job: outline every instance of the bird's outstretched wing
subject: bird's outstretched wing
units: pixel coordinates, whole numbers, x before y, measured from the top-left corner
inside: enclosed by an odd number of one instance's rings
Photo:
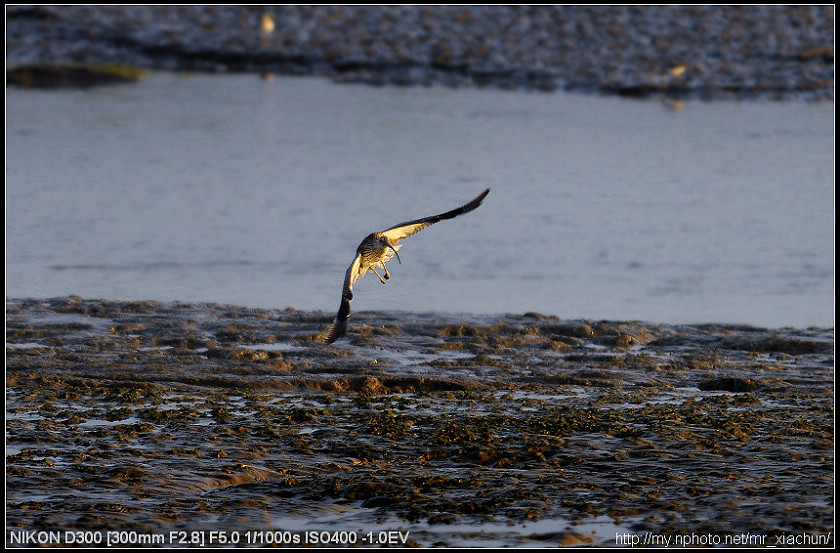
[[[324,340],[327,343],[332,343],[345,334],[347,327],[347,320],[350,316],[350,307],[353,296],[352,288],[354,283],[361,277],[360,270],[361,258],[361,254],[357,254],[347,271],[342,292],[341,302],[339,310],[337,314],[335,323],[329,333]]]
[[[477,208],[482,202],[489,192],[489,188],[474,199],[460,207],[444,213],[399,224],[380,233],[393,245],[399,240],[412,235],[429,226],[442,220],[450,219],[469,212]]]
[[[400,247],[396,242],[414,234],[426,227],[442,220],[450,219],[469,212],[477,208],[490,191],[487,189],[471,201],[456,209],[440,214],[399,224],[384,231],[372,234],[364,240],[375,240],[381,237],[386,238],[394,254]],[[372,265],[367,264],[362,269],[362,253],[364,241],[357,250],[357,254],[347,272],[345,277],[340,306],[334,325],[324,339],[325,343],[332,343],[345,334],[351,309],[351,301],[353,297],[353,285]],[[379,258],[372,263],[379,263],[384,269],[384,262],[390,259],[391,255],[386,254],[382,257],[381,253]],[[388,278],[387,270],[384,278]]]

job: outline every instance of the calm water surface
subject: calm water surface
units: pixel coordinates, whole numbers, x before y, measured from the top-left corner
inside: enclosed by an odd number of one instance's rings
[[[372,274],[357,284],[353,309],[488,313],[537,311],[566,318],[633,319],[672,323],[744,323],[765,326],[834,326],[834,105],[829,103],[692,102],[679,112],[659,102],[568,94],[337,85],[318,78],[279,78],[269,83],[252,76],[188,76],[160,73],[139,84],[86,91],[7,91],[6,246],[6,297],[48,297],[71,294],[87,297],[221,302],[258,307],[336,311],[345,272],[361,239],[370,232],[458,206],[489,186],[492,190],[482,207],[467,216],[435,225],[408,239],[385,287]]]

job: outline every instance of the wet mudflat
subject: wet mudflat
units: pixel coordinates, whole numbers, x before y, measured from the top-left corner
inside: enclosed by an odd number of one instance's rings
[[[713,325],[669,326],[643,323],[566,320],[541,315],[467,316],[385,312],[355,314],[347,338],[332,346],[317,342],[333,315],[314,312],[260,310],[221,305],[89,300],[72,297],[43,300],[6,300],[6,446],[7,526],[9,530],[132,531],[140,535],[174,531],[274,532],[307,530],[408,531],[404,545],[617,545],[616,532],[728,536],[749,533],[767,540],[782,534],[817,535],[833,532],[834,477],[833,404],[834,329],[767,329]]]

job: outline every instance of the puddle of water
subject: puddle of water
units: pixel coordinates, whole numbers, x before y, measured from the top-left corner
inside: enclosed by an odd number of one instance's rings
[[[265,343],[245,345],[241,346],[242,348],[265,351],[302,351],[308,348],[287,342],[277,342],[275,343]]]
[[[101,419],[88,419],[84,422],[78,424],[79,427],[84,428],[90,428],[113,427],[123,425],[137,424],[143,422],[142,420],[136,417],[126,417],[128,418],[112,421]]]
[[[49,347],[35,342],[19,343],[21,344],[9,343],[7,341],[6,346],[7,348],[24,349],[31,349]]]

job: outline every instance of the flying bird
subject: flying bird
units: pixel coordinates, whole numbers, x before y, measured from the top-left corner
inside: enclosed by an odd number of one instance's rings
[[[395,256],[401,264],[398,251],[402,246],[398,241],[410,236],[429,226],[442,220],[451,219],[474,210],[480,205],[489,192],[489,188],[471,201],[460,207],[444,213],[399,224],[383,231],[369,234],[358,246],[355,257],[346,273],[342,291],[340,307],[333,326],[324,341],[331,344],[346,333],[347,321],[350,316],[350,305],[353,298],[353,284],[368,272],[375,274],[383,284],[391,277],[385,263]],[[375,270],[380,267],[384,272],[384,278]]]

